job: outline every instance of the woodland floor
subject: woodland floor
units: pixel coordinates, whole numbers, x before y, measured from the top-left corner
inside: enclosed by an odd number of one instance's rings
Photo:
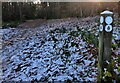
[[[38,81],[42,82],[49,81],[87,81],[96,82],[98,73],[97,65],[98,63],[98,46],[99,32],[99,28],[98,24],[99,18],[97,15],[96,17],[78,18],[55,19],[51,20],[43,20],[39,19],[35,20],[30,20],[18,26],[17,28],[1,29],[0,32],[2,36],[1,40],[2,42],[2,54],[1,52],[2,66],[3,74],[1,78],[5,81],[34,81],[38,82]],[[115,74],[119,76],[120,74],[119,69],[120,65],[119,61],[120,49],[120,27],[118,23],[114,28],[113,32],[112,47],[112,59],[114,60],[115,64],[114,68]]]

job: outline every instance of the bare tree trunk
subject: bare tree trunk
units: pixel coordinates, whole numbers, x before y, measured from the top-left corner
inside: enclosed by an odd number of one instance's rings
[[[94,5],[95,4],[91,3],[91,11],[90,16],[93,16],[94,12]]]
[[[19,11],[20,17],[20,21],[22,21],[22,2],[19,2]]]
[[[2,12],[0,12],[0,28],[2,25]],[[2,11],[2,2],[0,2],[0,11]]]
[[[118,14],[120,18],[120,0],[118,3]]]
[[[83,16],[83,11],[82,4],[80,4],[80,14],[82,18]]]

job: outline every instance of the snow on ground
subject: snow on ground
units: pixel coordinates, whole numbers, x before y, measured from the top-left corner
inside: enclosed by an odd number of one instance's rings
[[[52,23],[44,25],[43,26],[32,29],[33,28],[25,29],[6,29],[2,31],[4,31],[3,38],[2,58],[3,64],[3,80],[10,81],[42,81],[40,82],[49,81],[90,81],[95,82],[97,78],[97,54],[96,54],[90,51],[93,50],[93,45],[89,45],[82,37],[82,36],[78,31],[77,27],[83,30],[83,31],[86,29],[91,31],[97,24],[96,23],[96,17],[92,18],[79,19],[75,18],[68,20],[64,22]],[[78,35],[74,34],[74,30],[78,32]],[[96,33],[94,34],[98,34],[97,30]]]

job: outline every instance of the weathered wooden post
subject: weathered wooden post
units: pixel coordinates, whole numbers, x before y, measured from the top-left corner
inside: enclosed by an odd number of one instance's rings
[[[112,39],[113,25],[113,12],[107,11],[105,11],[101,13],[100,21],[99,32],[99,49],[98,64],[98,70],[99,74],[98,81],[101,82],[103,77],[104,71],[105,67],[106,68],[108,72],[112,72],[111,65],[110,67],[111,61],[111,49]]]

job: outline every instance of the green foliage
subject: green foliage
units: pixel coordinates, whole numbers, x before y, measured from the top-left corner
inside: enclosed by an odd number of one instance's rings
[[[105,77],[112,77],[112,74],[110,72],[106,71],[104,74]]]
[[[91,31],[87,31],[86,29],[81,29],[78,27],[77,26],[77,31],[70,31],[69,34],[70,39],[75,39],[77,37],[81,36],[82,38],[83,39],[89,44],[95,45],[93,46],[97,48],[98,46],[98,35],[95,35],[94,30],[95,32],[95,29],[91,29]],[[120,76],[118,76],[115,74],[114,73],[113,69],[116,63],[116,60],[112,60],[112,62],[108,64],[106,64],[106,67],[107,71],[104,71],[103,74],[103,79],[102,79],[105,83],[107,81],[112,82],[114,80],[119,81],[120,80]],[[63,47],[62,50],[63,48],[63,53],[62,54],[66,55],[66,57],[72,56],[71,55],[71,54],[69,50],[67,49],[69,48],[68,43],[70,43],[71,40],[65,39],[64,42],[65,42]],[[67,30],[63,28],[64,29],[56,29],[51,33],[61,33],[59,34],[64,33],[69,32]],[[77,44],[74,40],[72,43],[71,41],[71,46],[73,47],[76,46],[74,47],[79,47],[78,42]],[[114,44],[112,44],[112,48],[116,47],[119,45],[116,43]],[[120,57],[118,57],[118,62],[120,62]],[[118,67],[118,71],[120,72],[120,67]],[[83,44],[79,45],[82,46],[82,45]],[[55,40],[54,37],[53,39]]]
[[[18,26],[18,25],[22,23],[22,22],[17,20],[17,21],[5,22],[2,23],[2,25],[4,28],[7,27],[13,27],[11,28],[15,27],[14,28]]]
[[[53,30],[53,32],[51,30],[51,33],[54,33],[54,32],[59,33],[66,33],[68,31],[66,30],[68,29],[64,28],[59,29],[61,28],[55,28],[57,29]]]
[[[116,77],[116,83],[119,83],[120,81],[120,75]]]
[[[112,48],[115,48],[119,45],[116,44],[112,44]]]
[[[68,49],[68,44],[65,44],[63,47],[66,49]]]
[[[120,23],[120,21],[114,21],[113,25],[114,24],[115,25],[119,25]]]
[[[64,50],[64,54],[67,56],[71,56],[70,52],[68,50]]]
[[[98,36],[95,36],[93,32],[92,34],[93,31],[83,30],[78,27],[77,26],[77,31],[73,31],[69,33],[71,34],[68,34],[73,37],[78,37],[80,34],[83,40],[88,42],[90,44],[94,44],[94,48],[95,46],[97,49],[98,45],[98,41],[99,43],[98,38]],[[72,47],[73,46],[76,45],[77,46],[76,44],[72,43]],[[73,45],[73,44],[74,44],[75,45]]]
[[[118,68],[118,72],[120,72],[120,65]]]
[[[73,47],[74,46],[78,47],[79,45],[77,43],[71,42],[71,46]]]
[[[98,47],[98,37],[94,35],[94,33],[86,31],[82,31],[81,34],[83,39],[85,40],[90,44],[94,44],[95,47]]]
[[[52,40],[56,42],[59,41],[53,36],[52,35]]]
[[[118,71],[119,73],[119,74],[114,72],[113,69],[117,67],[115,65],[117,64],[115,62],[117,61],[113,59],[111,63],[106,66],[107,68],[106,69],[108,70],[104,71],[103,77],[103,81],[106,82],[112,82],[114,80],[117,82],[115,83],[119,83],[120,80],[120,66],[118,66],[116,71]]]
[[[71,31],[69,35],[74,37],[78,37],[80,35],[79,31],[72,31],[72,33]]]

